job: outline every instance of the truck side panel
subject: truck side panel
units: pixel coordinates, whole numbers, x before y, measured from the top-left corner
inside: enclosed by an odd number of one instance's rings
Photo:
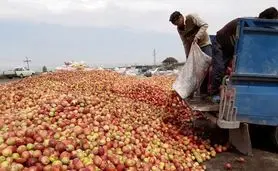
[[[264,83],[248,82],[250,83],[244,82],[239,82],[238,80],[236,87],[236,106],[238,107],[237,120],[244,122],[257,124],[264,125],[269,125],[278,126],[278,100],[277,102],[278,94],[278,83],[272,83],[267,85]]]
[[[265,125],[278,125],[278,21],[268,20],[242,19],[239,24],[237,45],[236,45],[234,69],[231,81],[232,86],[236,88],[236,100],[235,105],[238,109],[237,118],[240,121],[250,123]]]

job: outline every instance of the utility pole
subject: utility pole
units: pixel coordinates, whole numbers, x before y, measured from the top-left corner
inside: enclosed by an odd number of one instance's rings
[[[156,65],[156,50],[154,48],[153,52],[154,64],[155,67]]]
[[[27,59],[23,61],[26,63],[27,63],[28,71],[30,69],[29,66],[29,62],[31,62],[30,58],[29,60],[28,57],[25,58]]]

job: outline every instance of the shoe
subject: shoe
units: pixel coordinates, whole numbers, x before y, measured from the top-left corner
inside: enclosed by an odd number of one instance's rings
[[[212,102],[213,103],[220,103],[220,96],[218,95],[211,95],[207,97],[207,100]]]
[[[220,103],[220,96],[218,95],[214,95],[213,97],[212,95],[211,101],[214,103]]]

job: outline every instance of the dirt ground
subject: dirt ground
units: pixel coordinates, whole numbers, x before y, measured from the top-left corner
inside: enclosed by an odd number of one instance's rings
[[[246,156],[241,154],[235,150],[231,150],[228,152],[223,153],[218,155],[213,159],[205,163],[208,171],[219,171],[226,170],[225,168],[225,164],[229,162],[232,166],[231,170],[236,171],[277,171],[278,169],[278,153],[277,149],[273,143],[272,144],[271,138],[269,132],[270,132],[269,128],[253,128],[252,126],[250,127],[253,150],[253,156]],[[244,158],[245,162],[241,163],[238,159],[241,157]]]
[[[226,170],[225,168],[225,164],[229,162],[232,166],[231,170],[236,171],[277,171],[278,169],[278,154],[265,151],[258,149],[253,149],[253,156],[251,157],[244,156],[235,152],[226,152],[216,156],[217,157],[205,163],[208,171],[219,171]],[[245,161],[244,163],[239,162],[236,158],[242,157],[246,160]]]
[[[219,153],[216,157],[205,163],[206,166],[208,171],[225,171],[225,164],[229,162],[232,166],[231,170],[236,171],[277,171],[278,169],[278,155],[277,150],[275,150],[269,143],[270,139],[265,137],[265,132],[263,131],[259,131],[261,132],[256,132],[256,138],[252,140],[252,143],[254,147],[253,152],[253,156],[245,156],[241,154],[240,154],[236,151],[231,151],[220,154]],[[7,82],[19,80],[16,78],[14,79],[0,79],[0,84]],[[237,159],[242,156],[245,160],[246,161],[243,163],[239,163]]]

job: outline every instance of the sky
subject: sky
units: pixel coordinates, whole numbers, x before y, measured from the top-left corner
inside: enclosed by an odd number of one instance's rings
[[[169,23],[169,16],[173,11],[177,10],[186,15],[190,13],[196,13],[209,24],[208,34],[214,34],[228,22],[237,17],[248,17],[257,16],[262,11],[267,8],[278,4],[278,0],[139,0],[27,0],[0,0],[0,70],[9,69],[18,66],[24,66],[24,60],[26,56],[32,60],[30,65],[32,69],[38,70],[44,65],[50,68],[63,65],[64,61],[72,60],[79,61],[83,61],[92,66],[112,66],[130,64],[153,64],[153,49],[156,49],[156,62],[158,63],[170,56],[174,57],[180,61],[185,61],[185,53],[180,39],[174,26]]]

